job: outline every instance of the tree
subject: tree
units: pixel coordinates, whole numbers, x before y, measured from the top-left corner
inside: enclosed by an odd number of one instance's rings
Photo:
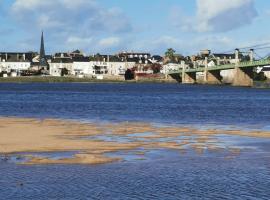
[[[130,80],[134,79],[134,73],[131,69],[127,69],[127,71],[125,73],[125,80]]]
[[[172,48],[171,48],[167,49],[167,51],[165,52],[165,56],[171,60],[174,60],[175,54],[176,51]]]
[[[158,64],[159,63],[155,63],[151,65],[151,69],[152,69],[154,74],[160,73],[161,68],[162,70],[162,65]]]
[[[61,76],[69,75],[68,74],[68,70],[66,68],[62,68],[61,71]]]

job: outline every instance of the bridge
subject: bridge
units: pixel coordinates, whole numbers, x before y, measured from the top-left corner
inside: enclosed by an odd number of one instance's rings
[[[187,67],[182,61],[181,68],[177,70],[170,70],[167,74],[172,76],[176,75],[180,75],[181,79],[182,79],[182,83],[191,84],[197,83],[196,76],[197,72],[203,72],[204,76],[202,81],[206,84],[222,84],[223,77],[221,76],[220,72],[224,70],[234,70],[233,80],[232,85],[237,86],[252,86],[254,79],[254,68],[266,66],[270,65],[270,58],[266,59],[254,60],[253,49],[250,55],[250,61],[241,62],[239,58],[239,50],[237,49],[235,53],[236,62],[233,64],[218,65],[209,67],[207,58],[205,58],[205,64],[206,65],[194,68]]]

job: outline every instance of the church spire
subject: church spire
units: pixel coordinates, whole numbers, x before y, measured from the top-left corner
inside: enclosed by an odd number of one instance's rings
[[[42,33],[41,38],[40,53],[40,59],[39,63],[40,67],[47,67],[48,65],[46,59],[45,48],[44,43],[44,39],[43,30]]]

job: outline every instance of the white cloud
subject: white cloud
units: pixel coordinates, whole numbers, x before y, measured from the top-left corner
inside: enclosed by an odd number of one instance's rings
[[[101,7],[97,4],[95,0],[78,0],[74,1],[68,0],[48,0],[44,1],[36,0],[16,0],[11,8],[11,15],[20,23],[25,26],[37,27],[41,29],[49,29],[49,28],[70,30],[77,31],[87,31],[80,28],[91,29],[92,31],[96,31],[105,30],[111,32],[120,32],[129,30],[131,28],[126,16],[120,10],[116,8],[106,9]]]
[[[104,48],[114,47],[119,45],[120,43],[120,39],[117,37],[111,37],[107,38],[104,38],[99,41],[99,45]]]
[[[181,39],[170,36],[162,36],[158,38],[157,39],[152,41],[151,44],[152,47],[157,48],[169,48],[173,47],[174,48],[183,46],[183,41]]]
[[[197,8],[195,16],[189,16],[184,14],[180,14],[181,9],[174,7],[171,11],[171,20],[175,23],[174,25],[179,28],[179,27],[183,30],[189,31],[206,32],[224,32],[232,30],[252,23],[257,16],[258,15],[254,5],[254,1],[252,0],[197,0]]]
[[[194,17],[188,16],[183,9],[179,6],[173,6],[171,10],[169,16],[169,20],[170,20],[173,27],[179,28],[183,31],[189,31],[193,29],[193,27],[192,27],[195,20]]]
[[[28,35],[36,35],[40,30],[44,30],[48,39],[55,42],[55,46],[60,50],[76,47],[82,49],[87,46],[86,50],[92,48],[85,44],[90,44],[98,48],[100,38],[111,37],[111,35],[123,34],[130,32],[132,28],[127,16],[118,8],[106,8],[101,6],[97,0],[45,0],[15,0],[10,9],[10,16],[23,28],[28,31]],[[106,41],[100,42],[101,48],[105,45],[110,45],[109,42],[116,43],[116,40],[112,41]]]
[[[71,36],[67,38],[66,42],[66,46],[70,47],[68,48],[76,49],[80,48],[87,49],[91,48],[94,43],[94,39],[90,37],[82,38],[83,37]]]
[[[257,15],[256,9],[255,9],[253,0],[232,0],[228,2],[228,0],[197,0],[197,9],[198,31],[216,31],[221,32],[230,30],[249,24],[251,24],[253,20]]]

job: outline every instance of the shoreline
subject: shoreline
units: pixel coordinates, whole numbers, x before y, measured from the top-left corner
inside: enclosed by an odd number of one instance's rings
[[[175,150],[182,152],[190,149],[202,155],[204,151],[229,151],[232,155],[236,152],[241,153],[242,149],[233,145],[224,146],[221,135],[225,135],[231,137],[247,137],[265,139],[270,139],[270,131],[230,129],[226,130],[211,128],[205,130],[190,126],[166,126],[162,127],[147,123],[129,123],[125,122],[119,123],[84,123],[66,120],[50,119],[44,119],[0,117],[0,155],[4,155],[9,156],[24,153],[28,153],[23,157],[26,159],[22,164],[30,165],[41,164],[102,164],[121,161],[123,158],[116,156],[109,156],[106,154],[127,151],[140,151],[141,156],[147,151],[160,149]],[[77,152],[67,158],[54,158],[46,157],[36,154],[44,152]]]
[[[134,80],[129,80],[111,79],[107,79],[99,80],[91,78],[87,78],[69,77],[62,77],[42,76],[31,76],[27,77],[9,77],[5,78],[1,77],[0,79],[0,83],[128,83],[176,83],[178,82],[174,80],[158,79],[152,79]]]
[[[91,78],[66,77],[41,76],[26,76],[24,77],[5,77],[7,78],[0,77],[0,84],[3,83],[12,83],[16,84],[31,83],[80,83],[85,84],[97,83],[112,84],[138,84],[143,83],[156,84],[154,83],[161,84],[182,84],[176,80],[172,79],[147,79],[131,80],[111,79],[107,79],[99,80]],[[254,81],[254,85],[250,87],[246,87],[244,88],[265,89],[270,89],[270,82],[262,81]],[[210,84],[206,84],[197,83],[189,85],[199,85],[225,87],[229,86],[233,87],[237,87],[227,83],[216,85]],[[240,87],[241,89],[241,86],[237,86]]]

